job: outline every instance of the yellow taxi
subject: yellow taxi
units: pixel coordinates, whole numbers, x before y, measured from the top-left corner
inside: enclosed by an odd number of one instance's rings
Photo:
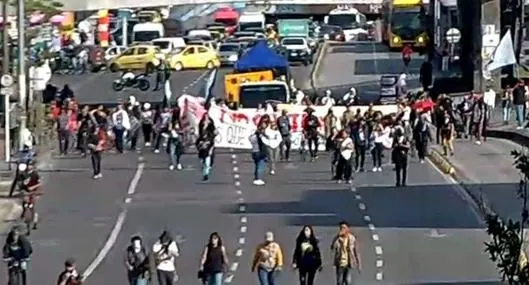
[[[137,45],[129,48],[109,62],[108,66],[111,72],[116,72],[126,70],[144,70],[148,73],[153,72],[159,64],[160,60],[161,52],[158,47],[150,45]]]
[[[204,46],[198,45],[187,45],[183,50],[176,54],[168,58],[169,64],[170,67],[175,70],[178,71],[185,69],[194,68],[203,68],[212,69],[220,66],[220,61],[216,51],[210,48]]]

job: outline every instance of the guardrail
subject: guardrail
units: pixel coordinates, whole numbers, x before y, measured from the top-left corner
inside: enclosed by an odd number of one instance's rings
[[[384,0],[277,0],[255,1],[233,0],[158,0],[155,5],[160,6],[194,5],[211,4],[222,4],[239,3],[243,2],[260,5],[267,4],[292,5],[369,5],[380,6]],[[75,1],[66,1],[64,8],[65,10],[74,11],[108,9],[131,8],[151,7],[152,3],[148,1],[136,0],[77,0]]]

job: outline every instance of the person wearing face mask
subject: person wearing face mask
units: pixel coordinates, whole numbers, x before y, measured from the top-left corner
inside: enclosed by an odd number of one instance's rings
[[[300,285],[314,285],[315,273],[322,270],[322,261],[320,248],[314,231],[312,227],[308,225],[305,225],[299,234],[296,240],[295,249],[293,256],[293,268],[298,270]]]
[[[361,258],[360,260],[358,241],[356,236],[351,233],[348,223],[342,220],[339,225],[340,228],[338,234],[333,239],[331,246],[331,251],[333,255],[333,264],[335,268],[336,278],[337,285],[353,285],[353,273],[355,269],[359,272],[361,271]]]
[[[257,246],[254,255],[253,261],[251,267],[251,271],[254,272],[257,270],[260,285],[272,285],[276,284],[275,280],[278,273],[282,270],[283,262],[283,255],[282,250],[279,244],[274,241],[274,236],[273,232],[268,231],[265,235],[265,241]]]
[[[226,249],[223,244],[220,236],[217,232],[213,232],[210,236],[207,244],[202,254],[199,271],[199,278],[202,279],[204,285],[222,285],[224,273],[229,263],[228,258],[226,253]]]
[[[147,285],[150,281],[152,277],[150,256],[146,249],[143,245],[141,237],[137,236],[131,237],[131,245],[128,246],[126,250],[125,263],[128,273],[128,280],[130,285]]]
[[[60,274],[58,280],[57,285],[81,285],[82,283],[82,276],[77,272],[75,261],[70,258],[65,261],[65,268]]]

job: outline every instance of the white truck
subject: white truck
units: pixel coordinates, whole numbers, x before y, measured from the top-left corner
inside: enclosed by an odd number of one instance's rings
[[[240,31],[245,31],[249,29],[253,30],[257,29],[261,29],[264,30],[265,28],[265,17],[264,13],[258,12],[246,12],[248,13],[244,13],[239,17],[237,30]]]
[[[134,25],[133,28],[132,41],[136,43],[150,42],[153,40],[164,37],[165,33],[165,29],[162,23],[154,23],[150,22],[148,23],[139,23]]]
[[[366,16],[358,11],[357,9],[349,6],[344,5],[330,11],[328,16],[324,16],[324,23],[329,25],[341,27],[345,37],[345,41],[350,41],[355,40],[358,34],[365,33],[369,32],[361,27],[366,23]]]

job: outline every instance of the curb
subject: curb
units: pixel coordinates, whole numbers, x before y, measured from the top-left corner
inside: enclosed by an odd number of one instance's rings
[[[314,93],[316,94],[317,92],[316,84],[317,76],[319,73],[320,66],[324,55],[328,52],[327,51],[329,44],[326,40],[318,50],[316,57],[316,60],[311,70],[310,77],[310,84]]]

